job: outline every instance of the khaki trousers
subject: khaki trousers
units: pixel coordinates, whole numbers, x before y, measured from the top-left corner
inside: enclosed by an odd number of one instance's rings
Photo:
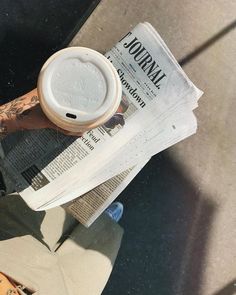
[[[110,274],[121,242],[123,231],[118,224],[114,223],[110,218],[104,215],[100,218],[88,229],[85,228],[69,215],[65,211],[63,208],[59,207],[44,212],[37,212],[30,210],[18,194],[12,194],[0,198],[0,271],[24,286],[34,294],[41,295],[94,295],[101,294]]]

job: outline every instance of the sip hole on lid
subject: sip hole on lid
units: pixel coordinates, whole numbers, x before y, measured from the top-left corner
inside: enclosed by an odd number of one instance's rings
[[[66,116],[69,118],[76,119],[78,117],[74,114],[68,113],[66,113]]]

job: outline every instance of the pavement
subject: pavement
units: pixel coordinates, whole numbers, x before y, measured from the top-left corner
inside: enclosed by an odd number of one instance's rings
[[[142,1],[136,0],[103,0],[84,25],[72,42],[72,45],[88,46],[101,52],[106,51],[139,22],[148,21],[156,28],[186,72],[196,85],[205,92],[196,111],[199,126],[197,134],[153,158],[119,198],[124,203],[125,211],[121,224],[125,230],[125,234],[120,252],[111,277],[103,293],[105,295],[131,294],[140,295],[229,295],[236,294],[236,200],[235,196],[236,186],[236,135],[235,131],[236,121],[235,111],[236,107],[236,2],[231,0],[226,1],[216,0],[200,1],[186,0],[179,1],[153,0]]]

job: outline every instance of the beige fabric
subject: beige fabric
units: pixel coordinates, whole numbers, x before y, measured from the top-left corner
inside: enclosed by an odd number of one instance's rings
[[[123,232],[121,228],[108,217],[104,215],[91,227],[88,230],[79,224],[60,207],[52,209],[46,212],[35,212],[29,209],[17,194],[13,194],[0,199],[0,271],[12,278],[16,281],[30,289],[36,294],[45,295],[74,295],[83,294],[90,295],[101,294],[112,269],[120,244]]]

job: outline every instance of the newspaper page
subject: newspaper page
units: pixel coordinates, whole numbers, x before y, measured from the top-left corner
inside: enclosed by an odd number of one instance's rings
[[[147,163],[149,159],[148,159],[136,165],[136,166],[126,170],[96,187],[92,190],[79,197],[68,204],[63,205],[67,212],[74,216],[78,221],[87,227],[89,227],[102,213],[117,197]]]
[[[96,179],[96,175],[107,165],[116,153],[133,138],[143,130],[147,131],[152,122],[161,122],[170,111],[181,104],[188,110],[195,106],[199,91],[186,76],[176,62],[166,50],[164,45],[145,24],[139,24],[134,30],[121,39],[118,43],[106,56],[113,63],[120,77],[123,89],[122,101],[115,115],[103,126],[85,133],[81,138],[67,137],[51,130],[45,130],[26,133],[22,141],[9,151],[4,159],[3,164],[16,183],[16,187],[27,204],[35,210],[41,208],[48,203],[52,203],[64,196],[63,202],[68,202],[79,195],[68,194],[68,198],[64,197],[72,187],[85,187],[81,194],[88,192],[89,185],[82,185],[90,182],[91,178]],[[191,101],[187,99],[190,95]]]
[[[48,209],[68,201],[66,199],[72,199],[83,194],[84,192],[89,191],[94,187],[127,169],[127,167],[132,167],[144,159],[149,158],[155,154],[180,141],[196,132],[197,124],[195,116],[191,113],[185,114],[180,111],[181,116],[174,115],[170,116],[170,120],[160,125],[159,125],[157,129],[155,123],[150,127],[148,132],[143,131],[137,135],[125,145],[116,153],[114,153],[108,164],[103,167],[99,174],[92,177],[86,182],[84,182],[82,186],[71,186],[70,189],[56,199],[43,205],[42,209]]]
[[[134,167],[127,170],[115,176],[101,184],[97,187],[81,196],[75,199],[71,202],[62,206],[80,222],[88,228],[118,196],[122,192],[148,161],[149,160],[142,160],[142,162],[138,164]],[[182,118],[182,120],[175,121],[168,126],[163,127],[157,135],[157,132],[152,132],[154,138],[150,135],[150,141],[152,140],[155,147],[155,151],[153,151],[154,154],[165,149],[174,144],[195,133],[196,129],[196,125],[189,126],[189,128],[186,127],[186,118]],[[104,171],[109,168],[108,167],[104,167]],[[122,154],[122,150],[119,152]],[[163,137],[163,132],[165,134]],[[149,154],[152,155],[152,152]]]

